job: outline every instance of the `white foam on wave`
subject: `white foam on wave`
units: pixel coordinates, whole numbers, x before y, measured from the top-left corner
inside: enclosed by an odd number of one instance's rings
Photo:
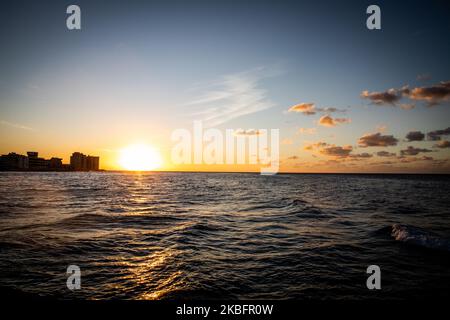
[[[391,236],[396,240],[411,244],[433,249],[443,250],[450,251],[450,241],[439,236],[416,227],[398,224],[393,224],[392,229]]]

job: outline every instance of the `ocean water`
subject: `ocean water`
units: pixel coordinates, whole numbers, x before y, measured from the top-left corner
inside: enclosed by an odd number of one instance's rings
[[[450,285],[450,177],[431,175],[378,175],[282,174],[274,176],[224,173],[32,173],[2,172],[0,176],[0,288],[32,295],[68,299],[398,299],[436,297],[448,297]],[[69,291],[66,286],[68,265],[78,265],[81,270],[81,290]],[[381,268],[381,290],[367,290],[367,267],[374,264]]]

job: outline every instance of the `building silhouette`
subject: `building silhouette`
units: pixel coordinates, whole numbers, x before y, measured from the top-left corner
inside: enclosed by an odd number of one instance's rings
[[[27,156],[22,155],[14,153],[10,153],[7,155],[1,155],[0,158],[0,170],[25,170],[29,169],[29,160]]]
[[[50,165],[50,161],[43,158],[38,157],[38,152],[27,152],[29,165],[29,170],[34,170],[36,171],[49,169]]]
[[[87,170],[94,171],[98,171],[99,169],[99,157],[97,156],[92,156],[88,155],[87,158]]]
[[[74,152],[70,158],[70,165],[72,169],[72,170],[79,171],[98,171],[99,169],[99,157],[95,156],[91,156],[89,155],[87,156],[82,153],[78,152]]]
[[[52,157],[49,161],[49,167],[52,169],[61,169],[63,167],[62,160],[61,158]]]
[[[74,152],[70,158],[70,164],[63,164],[61,158],[53,157],[49,159],[40,158],[38,152],[32,151],[27,152],[27,156],[18,154],[13,152],[6,155],[0,155],[0,170],[5,171],[99,171],[99,162],[100,160],[98,156],[87,156],[79,152]]]
[[[71,155],[70,160],[70,165],[73,170],[79,171],[83,170],[86,166],[86,158],[82,153],[78,152],[75,152]]]

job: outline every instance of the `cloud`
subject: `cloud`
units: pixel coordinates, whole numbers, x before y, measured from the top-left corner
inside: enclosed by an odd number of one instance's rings
[[[353,158],[369,158],[373,157],[373,155],[368,153],[362,153],[358,154],[350,154],[350,157]]]
[[[366,90],[362,92],[361,93],[361,98],[370,100],[373,104],[380,105],[382,105],[389,104],[393,106],[402,98],[404,94],[408,93],[409,91],[408,87],[404,87],[401,89],[395,89],[393,88],[386,91],[378,92],[370,92]]]
[[[450,80],[445,82],[441,82],[432,86],[426,87],[419,87],[412,89],[408,97],[413,100],[418,100],[427,101],[430,106],[438,104],[441,102],[450,100]]]
[[[325,142],[318,142],[305,146],[304,150],[310,151],[317,150],[320,154],[337,158],[341,161],[346,159],[351,160],[355,160],[371,158],[373,155],[368,153],[352,154],[353,147],[349,145],[343,146],[337,146],[333,144],[329,144]]]
[[[300,157],[293,155],[295,156],[291,156],[286,159],[290,160],[298,160],[299,158]]]
[[[398,139],[397,139],[391,135],[382,135],[382,134],[378,132],[379,133],[369,134],[363,135],[359,140],[358,144],[362,147],[375,147],[373,146],[380,147],[393,146],[397,145],[398,141]]]
[[[304,150],[310,151],[317,148],[322,148],[328,146],[328,143],[324,142],[317,142],[315,143],[306,145],[304,148]]]
[[[436,145],[435,143],[434,147],[435,147],[443,149],[446,148],[450,148],[450,141],[444,140],[439,141]]]
[[[33,129],[33,128],[16,123],[8,122],[9,121],[0,120],[0,125],[8,126],[9,127],[19,129],[30,131],[34,130]]]
[[[378,155],[376,156],[383,157],[392,157],[396,156],[396,153],[391,153],[387,151],[380,151],[376,153]]]
[[[341,157],[345,157],[349,156],[353,149],[351,146],[344,146],[344,147],[332,145],[323,148],[320,150],[318,151],[322,154],[329,156]]]
[[[319,112],[330,113],[342,112],[346,112],[346,110],[340,109],[333,107],[328,107],[324,108],[319,108],[315,109]]]
[[[289,108],[288,111],[289,112],[299,112],[305,115],[312,115],[316,114],[315,107],[314,103],[300,103]]]
[[[450,81],[444,81],[437,84],[430,86],[416,87],[411,89],[406,85],[399,89],[393,88],[386,91],[378,92],[370,92],[366,90],[361,93],[361,98],[370,100],[374,105],[386,105],[397,106],[400,100],[404,97],[416,101],[424,101],[428,103],[428,106],[436,105],[442,102],[450,100]],[[409,110],[414,108],[416,105],[409,103],[398,105],[403,109]]]
[[[254,129],[246,129],[248,130],[242,129],[238,129],[234,131],[234,135],[239,136],[252,136],[259,135],[263,134],[258,130]]]
[[[410,131],[406,136],[406,138],[409,142],[414,141],[423,141],[426,135],[419,131]]]
[[[436,130],[428,133],[427,135],[429,140],[435,141],[440,140],[441,140],[441,136],[443,136],[450,135],[450,127],[447,128],[442,130]]]
[[[188,106],[199,109],[192,115],[197,116],[201,116],[206,125],[211,127],[216,126],[236,118],[264,110],[273,107],[274,103],[267,97],[267,92],[260,87],[261,80],[275,75],[277,73],[262,67],[248,71],[224,76],[219,80],[208,85],[205,93],[197,99],[187,104]],[[207,106],[205,110],[204,106]]]
[[[425,156],[421,156],[423,157],[408,157],[410,158],[402,157],[404,158],[399,157],[399,162],[402,163],[411,163],[421,161],[435,161],[433,157]]]
[[[318,123],[323,126],[332,127],[337,125],[338,124],[346,123],[350,123],[351,120],[348,118],[334,118],[334,119],[330,116],[329,115],[325,115],[320,118]]]
[[[425,153],[432,152],[432,150],[419,148],[416,148],[412,146],[408,146],[407,149],[401,150],[400,152],[401,156],[412,156],[416,155],[420,153]]]
[[[342,112],[346,112],[346,110],[335,108],[336,107],[316,108],[316,107],[314,103],[300,103],[289,108],[287,112],[297,112],[301,113],[305,115],[314,115],[319,112],[320,113],[329,113]]]

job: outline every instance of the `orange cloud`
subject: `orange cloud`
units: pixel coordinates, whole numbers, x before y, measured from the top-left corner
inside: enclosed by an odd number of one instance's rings
[[[332,118],[331,116],[327,115],[325,115],[320,118],[318,123],[323,126],[332,127],[336,126],[338,124],[349,123],[352,121],[348,118]]]
[[[448,101],[450,98],[450,80],[445,82],[441,82],[438,84],[428,87],[421,87],[415,88],[410,92],[409,98],[415,100],[425,100],[431,105],[437,104],[443,101]]]
[[[369,134],[363,135],[359,140],[359,145],[362,147],[373,147],[377,146],[377,147],[381,146],[384,147],[389,146],[393,146],[397,145],[398,141],[393,135],[382,135],[378,132],[379,133]]]
[[[314,103],[300,103],[289,108],[288,112],[299,112],[304,114],[305,115],[313,115],[316,113],[314,109],[315,109],[315,107]]]
[[[320,153],[328,156],[341,157],[345,157],[349,156],[353,149],[352,146],[343,146],[345,147],[332,145],[319,150]]]
[[[361,98],[370,100],[374,105],[386,105],[397,106],[400,101],[403,97],[416,101],[423,101],[427,102],[429,106],[433,106],[442,102],[450,100],[450,81],[444,81],[431,86],[418,87],[411,89],[407,86],[398,89],[392,88],[388,90],[380,92],[370,92],[366,90],[361,93]],[[400,108],[407,110],[413,109],[416,105],[409,103],[404,104],[400,104]]]
[[[312,151],[314,149],[318,148],[322,148],[327,146],[329,145],[325,142],[316,142],[318,143],[309,144],[304,147],[304,150],[308,151]]]

